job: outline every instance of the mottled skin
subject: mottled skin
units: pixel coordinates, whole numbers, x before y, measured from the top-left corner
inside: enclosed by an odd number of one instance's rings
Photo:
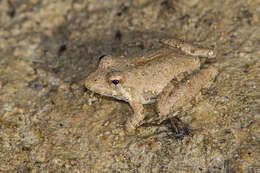
[[[157,99],[157,111],[159,115],[164,115],[168,114],[182,106],[191,100],[204,86],[209,85],[209,82],[213,80],[217,74],[216,68],[211,67],[206,69],[200,70],[200,66],[201,64],[199,58],[192,56],[202,56],[211,57],[215,56],[212,50],[195,47],[195,46],[176,40],[167,40],[165,39],[160,41],[168,45],[178,48],[187,54],[181,54],[170,49],[155,53],[155,54],[145,57],[130,58],[106,56],[102,58],[96,71],[90,74],[86,80],[85,84],[87,88],[99,94],[116,98],[117,99],[127,101],[133,109],[134,113],[126,125],[126,128],[129,132],[133,130],[141,124],[145,116],[144,111],[143,104],[147,104],[155,102]],[[182,79],[179,83],[173,82],[173,79]],[[183,72],[191,74],[184,78]]]

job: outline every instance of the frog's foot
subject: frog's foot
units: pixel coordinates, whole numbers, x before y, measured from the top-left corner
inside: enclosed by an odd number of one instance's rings
[[[196,56],[212,58],[216,57],[216,53],[213,50],[205,48],[202,48],[198,46],[187,43],[183,42],[185,41],[174,39],[161,39],[158,41],[162,42],[162,43],[179,49],[187,54],[194,56]]]
[[[133,122],[129,121],[126,123],[126,124],[125,128],[127,132],[131,132],[135,131],[136,127],[136,126]]]
[[[144,116],[140,116],[138,113],[138,115],[134,114],[132,118],[127,122],[125,128],[127,132],[134,132],[137,127],[141,125],[142,121],[144,118]]]

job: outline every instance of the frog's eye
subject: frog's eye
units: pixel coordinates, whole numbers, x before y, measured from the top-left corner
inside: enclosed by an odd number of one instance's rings
[[[115,85],[117,85],[121,83],[122,81],[120,76],[113,76],[109,78],[109,83]]]
[[[122,76],[120,71],[112,71],[107,74],[108,81],[110,84],[117,85],[122,83]]]
[[[110,81],[115,85],[119,84],[120,82],[120,80],[115,80],[117,79]]]

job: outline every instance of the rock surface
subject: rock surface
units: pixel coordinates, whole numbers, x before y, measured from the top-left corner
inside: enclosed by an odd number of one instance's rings
[[[214,1],[208,0],[198,1],[160,0],[156,1],[148,0],[125,1],[111,0],[81,0],[71,1],[31,0],[27,1],[9,0],[1,0],[0,5],[0,172],[130,172],[135,173],[158,172],[260,172],[260,15],[260,2],[244,0]],[[176,115],[191,129],[191,134],[178,138],[175,131],[167,125],[152,126],[153,119],[157,116],[152,105],[147,106],[147,124],[141,127],[132,135],[120,135],[117,131],[118,127],[122,126],[132,112],[128,104],[113,99],[92,94],[83,87],[84,80],[96,67],[99,57],[104,54],[124,55],[130,58],[149,50],[160,49],[150,38],[175,37],[206,47],[214,47],[218,53],[216,63],[220,73],[212,87],[202,92],[200,96],[190,104],[190,108]]]

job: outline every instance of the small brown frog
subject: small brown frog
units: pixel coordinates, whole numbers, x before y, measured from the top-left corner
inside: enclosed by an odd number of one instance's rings
[[[132,131],[142,124],[143,120],[145,117],[143,104],[147,104],[156,102],[158,115],[167,115],[175,111],[186,104],[200,92],[201,88],[208,87],[215,78],[218,72],[213,66],[201,69],[201,63],[198,56],[209,57],[216,57],[212,50],[202,48],[173,39],[160,39],[159,41],[164,44],[180,49],[180,52],[169,49],[161,51],[149,56],[132,58],[105,56],[101,59],[96,71],[90,74],[86,80],[85,85],[88,89],[100,94],[128,102],[133,109],[134,113],[126,125],[127,131]]]

